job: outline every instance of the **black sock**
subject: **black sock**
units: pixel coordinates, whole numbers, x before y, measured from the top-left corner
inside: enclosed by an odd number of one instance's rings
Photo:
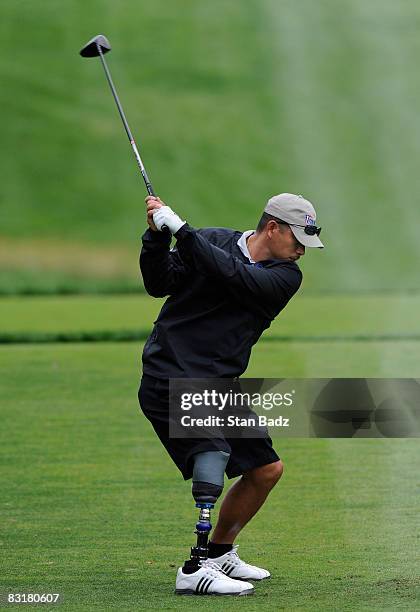
[[[200,568],[200,566],[188,566],[184,565],[182,568],[183,573],[186,574],[192,574],[199,570]]]
[[[232,550],[233,546],[232,544],[220,544],[214,543],[210,541],[208,544],[208,557],[211,558],[216,558]]]

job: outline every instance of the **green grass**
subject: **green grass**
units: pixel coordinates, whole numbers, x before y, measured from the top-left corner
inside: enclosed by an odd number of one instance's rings
[[[277,368],[278,354],[297,351],[299,366],[310,374],[312,366],[318,372],[318,359],[311,356],[321,350],[327,354],[327,362],[332,364],[345,375],[353,361],[361,373],[366,366],[370,370],[378,368],[377,362],[385,361],[380,375],[393,376],[407,368],[411,375],[417,376],[415,365],[420,344],[420,330],[418,322],[418,312],[420,305],[420,295],[361,295],[357,296],[339,295],[313,296],[304,294],[296,296],[263,336],[263,357],[259,357],[260,349],[255,349],[258,361],[263,363],[271,372]],[[32,297],[23,299],[19,297],[7,297],[0,299],[0,342],[25,341],[130,340],[146,339],[164,301],[153,299],[146,295],[111,295],[113,296]],[[306,344],[315,345],[315,350],[306,352]],[[366,359],[359,359],[359,351],[366,352]],[[398,359],[392,355],[393,350],[399,355]],[[291,368],[295,367],[297,361],[292,360]],[[354,345],[353,349],[348,352],[348,347]],[[266,375],[261,367],[261,376]],[[286,341],[293,344],[284,345]]]
[[[263,377],[418,377],[418,364],[420,360],[420,342],[418,320],[419,296],[331,296],[296,296],[286,309],[274,322],[253,351],[247,374]],[[128,296],[88,296],[20,298],[8,297],[0,300],[0,342],[99,341],[145,340],[163,302],[144,295]]]
[[[175,572],[193,542],[194,514],[189,490],[158,443],[147,421],[138,412],[136,393],[140,372],[141,343],[0,346],[1,396],[2,499],[1,504],[3,527],[0,545],[5,552],[0,579],[0,592],[50,591],[62,593],[64,609],[193,609],[194,601],[176,598],[172,593]],[[257,586],[254,599],[228,602],[233,609],[306,609],[310,610],[413,609],[420,578],[416,535],[418,483],[416,464],[417,440],[276,440],[275,444],[286,464],[286,476],[267,504],[240,538],[242,556],[273,571],[273,580]],[[293,301],[254,350],[247,375],[265,377],[418,377],[420,342],[401,338],[417,334],[418,295],[321,296],[301,295]],[[137,296],[4,298],[0,300],[1,332],[28,334],[98,332],[102,330],[117,334],[127,329],[148,331],[163,301]],[[214,609],[213,599],[199,601],[202,609]],[[394,341],[374,339],[385,335],[395,335]],[[291,336],[293,341],[277,341],[278,336]],[[360,333],[368,334],[370,340],[360,341]],[[337,341],[337,334],[349,339]]]
[[[153,321],[156,317],[163,300],[154,299],[145,295],[131,295],[105,296],[40,297],[23,298],[11,297],[0,299],[0,308],[1,332],[30,332],[87,331],[137,329],[150,330]]]
[[[310,296],[297,294],[265,333],[265,337],[291,336],[295,338],[323,336],[346,336],[350,338],[360,335],[388,335],[401,336],[418,335],[420,331],[418,317],[420,295],[391,295],[355,296],[343,295]],[[42,332],[116,330],[138,329],[149,331],[163,304],[164,299],[154,299],[147,295],[115,295],[109,296],[26,297],[7,297],[0,299],[1,332],[21,332],[36,331]]]
[[[196,517],[189,490],[160,446],[148,422],[138,412],[136,393],[139,375],[140,347],[132,344],[45,346],[0,348],[0,369],[8,375],[2,379],[2,427],[0,432],[3,468],[1,476],[2,549],[1,592],[61,592],[64,610],[113,609],[123,610],[144,609],[192,610],[198,605],[194,599],[176,598],[172,593],[176,568],[182,562],[194,540],[193,528]],[[274,578],[257,586],[254,598],[217,600],[218,609],[249,610],[354,610],[415,609],[420,581],[418,550],[418,444],[416,440],[276,440],[276,446],[287,466],[284,478],[256,519],[246,528],[239,540],[243,557],[270,568]],[[214,609],[214,600],[202,598],[198,603],[203,610]],[[251,367],[249,375],[260,375],[259,367]],[[297,363],[293,374],[300,373]]]
[[[2,129],[0,210],[3,237],[22,239],[57,240],[63,244],[122,245],[136,257],[138,238],[144,227],[143,196],[144,190],[98,60],[80,59],[78,49],[98,30],[108,34],[114,49],[107,57],[128,116],[157,191],[195,226],[221,225],[246,229],[255,225],[267,196],[286,190],[307,194],[317,204],[327,250],[309,255],[303,264],[309,289],[355,290],[420,288],[412,267],[420,254],[416,227],[420,145],[418,110],[420,75],[418,70],[420,5],[414,0],[397,3],[390,0],[300,1],[250,0],[235,2],[196,0],[157,0],[152,3],[74,0],[64,3],[48,0],[34,6],[27,0],[3,0],[0,7],[0,101],[7,120]],[[23,268],[34,272],[27,285],[43,284],[33,260],[10,267],[10,253],[7,270]]]
[[[374,377],[382,377],[387,378],[400,377],[419,378],[420,342],[393,342],[389,341],[375,342],[356,342],[352,341],[338,342],[300,341],[261,343],[254,349],[246,375],[250,376],[253,371],[257,377],[290,378],[294,377],[307,378],[353,377],[357,378]]]
[[[6,270],[0,270],[0,296],[27,296],[50,295],[79,295],[100,294],[100,295],[144,292],[140,279],[116,277],[107,279],[101,279],[94,276],[88,277],[77,275],[72,275],[62,271],[46,271],[36,268],[27,269],[18,268]]]

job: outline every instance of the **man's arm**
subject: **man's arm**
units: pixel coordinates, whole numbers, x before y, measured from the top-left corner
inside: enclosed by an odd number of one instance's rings
[[[169,232],[154,232],[150,229],[145,232],[142,238],[143,244],[140,255],[140,268],[145,288],[148,294],[154,297],[163,297],[172,294],[177,288],[181,280],[185,278],[186,274],[186,269],[177,252],[170,251],[171,236]]]
[[[235,257],[211,243],[194,229],[185,224],[178,231],[175,235],[179,253],[183,262],[199,273],[210,275],[221,280],[228,290],[245,305],[249,308],[270,318],[274,318],[298,289],[301,283],[302,276],[298,267],[291,262],[285,262],[284,267],[266,268],[244,263]]]
[[[162,297],[172,294],[176,289],[181,281],[186,275],[185,265],[180,258],[177,252],[170,250],[171,238],[170,232],[166,231],[158,231],[153,221],[153,212],[162,206],[161,199],[149,196],[146,198],[147,208],[147,221],[149,228],[142,237],[143,246],[140,255],[140,267],[146,291],[153,297]]]

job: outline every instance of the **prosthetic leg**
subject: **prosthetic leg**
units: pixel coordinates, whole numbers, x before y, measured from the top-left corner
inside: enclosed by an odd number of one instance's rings
[[[185,561],[182,572],[191,574],[200,568],[200,562],[208,558],[208,540],[209,534],[212,528],[210,512],[222,492],[224,484],[224,472],[230,455],[222,451],[209,451],[194,455],[194,461],[192,491],[196,507],[200,509],[200,513],[195,532],[197,536],[197,545],[191,548],[190,560]]]

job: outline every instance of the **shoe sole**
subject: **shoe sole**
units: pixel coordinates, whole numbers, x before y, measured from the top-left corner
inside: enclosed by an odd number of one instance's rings
[[[243,581],[253,582],[257,582],[270,579],[271,578],[271,574],[270,576],[266,576],[262,578],[252,578],[246,577],[248,578],[242,577],[237,577],[229,576],[231,579]]]
[[[194,590],[188,589],[176,589],[174,594],[181,595],[195,596],[193,595],[202,596],[246,596],[254,594],[254,589],[248,589],[240,592],[234,593],[198,593]]]

